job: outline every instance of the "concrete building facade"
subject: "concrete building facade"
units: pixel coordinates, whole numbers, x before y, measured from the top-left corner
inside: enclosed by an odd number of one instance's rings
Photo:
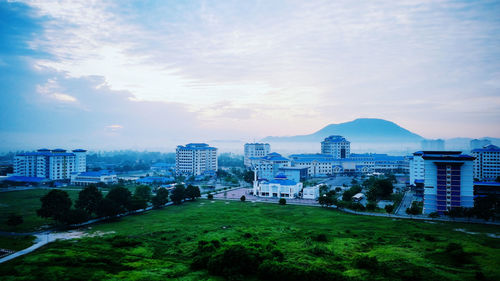
[[[342,159],[349,158],[350,156],[350,142],[345,139],[344,137],[336,135],[332,135],[324,139],[325,140],[321,142],[321,152],[322,154],[331,155],[333,158],[338,159]]]
[[[270,144],[266,143],[246,143],[244,146],[244,165],[248,168],[252,167],[251,166],[251,162],[250,158],[263,157],[267,156],[270,152]]]
[[[52,150],[46,149],[40,149],[35,152],[22,153],[18,154],[14,157],[14,175],[19,176],[44,178],[50,180],[67,180],[71,179],[71,174],[75,172],[86,172],[86,150],[78,149],[68,152],[63,149],[56,149]]]
[[[455,207],[473,207],[474,203],[473,198],[473,161],[474,157],[463,154],[459,151],[423,151],[422,156],[424,167],[424,204],[423,213],[428,214],[433,212],[437,212],[441,214]]]
[[[191,143],[184,146],[178,146],[176,149],[176,175],[196,176],[201,175],[208,172],[213,172],[217,171],[218,167],[217,156],[217,148],[211,147],[207,144],[203,143]]]
[[[482,148],[472,150],[471,154],[475,157],[473,164],[474,174],[474,178],[480,181],[495,181],[500,175],[500,148],[494,145],[488,145]]]

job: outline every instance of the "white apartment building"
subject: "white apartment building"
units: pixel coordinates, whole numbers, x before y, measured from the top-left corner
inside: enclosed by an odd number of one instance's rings
[[[324,139],[325,140],[321,142],[321,153],[333,156],[333,158],[338,159],[342,159],[349,158],[350,156],[350,142],[345,139],[344,137],[336,135],[332,135]]]
[[[184,146],[178,146],[176,150],[176,175],[184,175],[195,176],[204,174],[210,172],[212,173],[218,170],[217,153],[217,148],[211,147],[207,144],[203,143],[191,143]]]
[[[500,148],[494,145],[488,145],[482,148],[472,150],[471,154],[475,157],[473,164],[474,177],[480,181],[494,181],[500,174]]]
[[[410,183],[411,185],[415,185],[417,183],[423,183],[425,172],[424,165],[424,161],[422,157],[424,153],[423,151],[419,151],[414,153],[413,152],[413,157],[410,158],[409,167],[410,165]]]
[[[251,166],[251,162],[250,158],[257,157],[263,157],[269,154],[270,152],[270,144],[266,143],[246,143],[244,146],[244,164],[247,168]]]
[[[18,154],[14,157],[14,175],[28,177],[37,177],[52,180],[61,180],[70,179],[73,172],[86,172],[86,150],[78,149],[68,152],[63,149],[56,149],[52,150],[46,149],[40,149],[35,152],[31,152]]]

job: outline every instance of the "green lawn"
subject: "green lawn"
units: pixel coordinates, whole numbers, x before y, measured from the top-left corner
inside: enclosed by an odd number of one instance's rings
[[[3,249],[7,249],[16,251],[24,249],[30,247],[33,243],[35,239],[35,236],[0,236],[0,248]]]
[[[52,224],[54,220],[50,219],[45,219],[37,216],[36,212],[41,206],[40,198],[49,192],[51,190],[45,189],[34,189],[32,190],[28,190],[5,192],[0,193],[0,231],[19,232],[29,232],[39,230],[42,226]],[[15,213],[23,216],[24,223],[14,227],[6,225],[6,221],[10,213]],[[78,196],[79,191],[73,190],[65,190],[70,196],[74,205],[74,203]]]
[[[49,245],[33,253],[0,265],[1,280],[162,280],[172,278],[180,280],[224,280],[211,274],[204,267],[215,268],[217,259],[229,256],[232,264],[246,259],[227,250],[241,245],[255,255],[269,259],[260,265],[248,264],[246,270],[254,274],[231,277],[256,280],[259,272],[261,278],[280,280],[307,280],[298,278],[297,272],[306,272],[316,280],[333,280],[332,277],[359,280],[473,280],[477,277],[481,280],[500,280],[500,240],[487,234],[500,235],[500,227],[492,226],[452,223],[430,223],[384,218],[350,215],[331,209],[313,207],[257,203],[198,200],[181,205],[123,218],[119,221],[95,225],[86,231],[93,236],[76,240],[60,241]],[[200,258],[203,252],[210,258],[208,263],[199,263],[196,270],[191,268],[192,260]],[[202,241],[219,241],[198,244]],[[462,231],[475,232],[469,235]]]

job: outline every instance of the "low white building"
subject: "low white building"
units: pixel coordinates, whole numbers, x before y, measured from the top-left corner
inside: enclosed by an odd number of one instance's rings
[[[317,186],[305,187],[303,189],[302,198],[305,199],[312,199],[316,200],[319,196],[320,193],[319,190],[320,185],[315,185]]]
[[[86,186],[90,184],[104,183],[107,184],[113,184],[118,182],[118,179],[116,173],[106,170],[99,171],[94,171],[77,173],[77,172],[71,174],[71,184],[79,186]]]
[[[283,198],[295,198],[299,197],[299,192],[302,191],[303,185],[301,182],[297,182],[290,180],[283,174],[279,172],[273,180],[257,180],[255,177],[253,188],[253,194],[260,197]]]

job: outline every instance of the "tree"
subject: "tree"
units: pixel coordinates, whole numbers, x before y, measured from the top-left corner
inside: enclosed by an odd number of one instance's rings
[[[191,198],[189,199],[194,200],[197,198],[201,197],[201,195],[200,190],[198,186],[188,185],[185,191],[185,197],[187,198]]]
[[[89,185],[79,192],[79,195],[77,200],[75,204],[76,209],[81,209],[87,212],[89,215],[96,212],[97,206],[102,199],[102,194],[94,184]]]
[[[319,192],[320,196],[321,196],[327,193],[329,189],[329,187],[328,186],[323,184],[323,186],[322,184],[319,188]]]
[[[89,215],[85,210],[81,209],[71,209],[65,214],[64,219],[64,223],[69,225],[78,224],[85,222],[89,219]]]
[[[128,203],[127,208],[128,210],[133,211],[137,210],[144,209],[147,207],[147,202],[144,198],[134,195]]]
[[[52,218],[60,222],[64,222],[65,215],[70,209],[72,202],[67,192],[59,189],[52,190],[41,198],[42,205],[40,209],[37,211],[37,215],[41,217],[48,218]]]
[[[284,198],[280,198],[279,200],[279,204],[282,205],[286,205],[286,199]]]
[[[385,209],[388,214],[391,214],[392,213],[394,209],[394,205],[385,205],[384,209]]]
[[[352,197],[353,196],[358,193],[361,192],[362,189],[361,186],[357,185],[355,185],[350,188],[350,189],[344,191],[342,198],[343,201],[350,201]]]
[[[168,202],[168,198],[169,192],[167,189],[163,188],[159,188],[156,193],[156,194],[152,199],[152,203],[154,208],[158,208],[165,205]]]
[[[128,207],[130,203],[132,196],[131,192],[126,188],[122,186],[118,186],[113,188],[112,188],[106,196],[106,198],[110,200],[115,202],[122,210],[119,212],[124,212]]]
[[[24,221],[22,216],[20,215],[14,214],[16,213],[10,213],[6,221],[6,224],[10,226],[16,226],[22,224],[23,222]]]
[[[242,202],[245,202],[246,198],[245,195],[243,195],[240,197],[240,201]]]
[[[422,209],[417,201],[413,201],[411,207],[405,210],[408,215],[417,215],[422,213]]]
[[[371,201],[366,204],[366,209],[372,211],[376,209],[377,207],[377,206],[376,202]]]
[[[149,202],[151,199],[151,189],[149,186],[145,185],[141,185],[136,187],[134,194],[137,198],[141,198],[147,202]]]
[[[185,190],[184,185],[180,184],[177,184],[172,192],[171,196],[170,197],[174,204],[181,204],[185,197]]]
[[[110,217],[115,216],[123,212],[123,209],[119,204],[112,200],[107,198],[104,198],[104,199],[100,201],[97,207],[96,212],[99,217]]]
[[[215,197],[212,196],[214,195],[209,193],[207,196],[207,199],[211,200]]]
[[[254,177],[254,171],[248,170],[250,171],[246,171],[243,175],[243,178],[245,182],[249,183],[253,183]]]

